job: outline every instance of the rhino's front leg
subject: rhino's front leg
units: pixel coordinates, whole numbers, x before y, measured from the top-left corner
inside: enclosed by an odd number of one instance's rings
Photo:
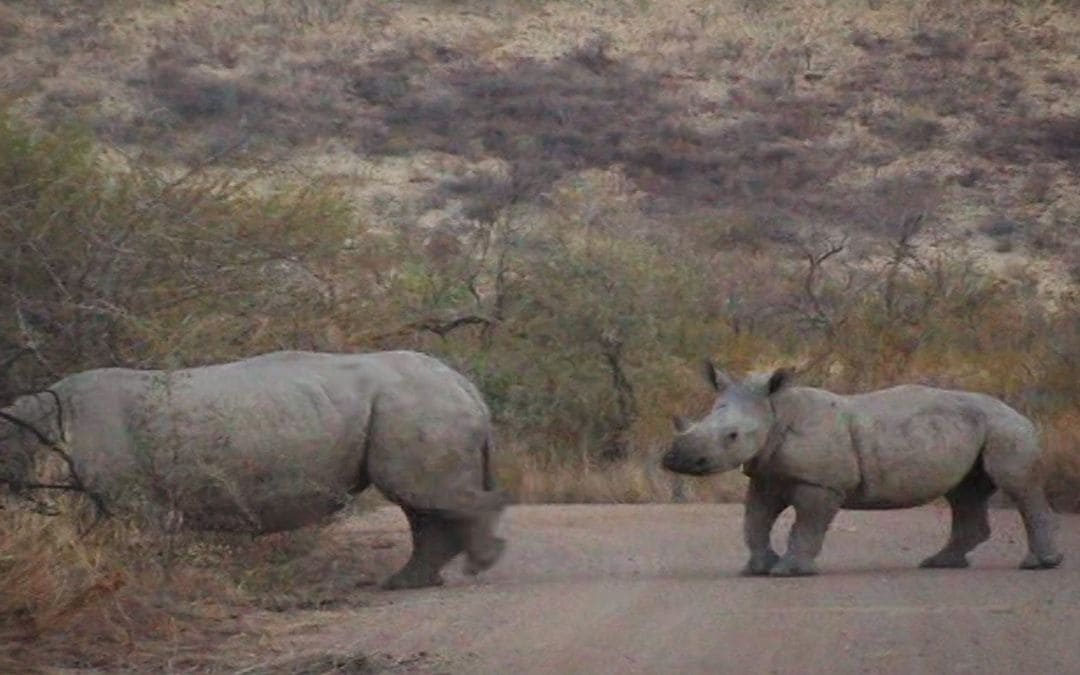
[[[799,484],[792,489],[790,498],[796,512],[796,519],[790,532],[787,552],[771,570],[770,574],[774,576],[791,576],[812,575],[818,572],[815,559],[821,550],[825,535],[842,502],[842,496],[836,491],[815,485]]]
[[[747,491],[745,502],[744,531],[745,542],[750,552],[750,558],[743,571],[743,575],[767,575],[780,559],[771,546],[771,532],[777,518],[788,505],[777,487],[759,478],[751,478]]]

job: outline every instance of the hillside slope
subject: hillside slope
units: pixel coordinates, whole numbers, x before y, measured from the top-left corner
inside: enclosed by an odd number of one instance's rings
[[[443,205],[431,185],[493,160],[528,164],[533,183],[524,197],[535,200],[555,183],[595,170],[623,175],[653,227],[734,247],[752,240],[785,242],[812,224],[868,235],[886,234],[912,212],[927,212],[954,232],[996,252],[987,260],[998,267],[1035,261],[1045,282],[1059,285],[1077,271],[1077,215],[1080,210],[1080,12],[1054,3],[820,2],[441,2],[395,3],[332,0],[272,3],[181,2],[3,3],[0,18],[2,87],[25,113],[48,125],[77,115],[104,142],[164,164],[261,159],[294,164],[308,174],[351,182],[375,219],[388,220],[387,192],[422,214]]]

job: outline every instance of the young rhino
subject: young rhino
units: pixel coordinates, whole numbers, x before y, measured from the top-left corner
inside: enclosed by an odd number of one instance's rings
[[[922,562],[921,567],[967,567],[966,554],[989,538],[988,499],[998,487],[1016,503],[1026,528],[1030,552],[1019,565],[1022,569],[1056,568],[1063,560],[1054,543],[1055,521],[1044,494],[1036,429],[1028,419],[998,400],[982,394],[905,385],[860,395],[840,396],[820,389],[790,386],[790,372],[782,369],[768,375],[754,375],[739,384],[706,361],[706,376],[719,394],[709,415],[693,425],[676,418],[677,436],[662,461],[666,470],[701,476],[731,470],[741,465],[750,479],[745,504],[744,536],[751,555],[744,574],[785,576],[817,574],[815,561],[830,523],[840,508],[861,510],[908,508],[945,496],[952,509],[952,529],[946,546]],[[783,558],[770,547],[770,533],[779,514],[790,505],[797,513]]]

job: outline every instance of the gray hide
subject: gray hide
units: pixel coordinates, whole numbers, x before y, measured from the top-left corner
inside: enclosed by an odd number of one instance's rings
[[[348,503],[348,497],[372,484],[404,509],[413,532],[413,556],[387,583],[390,588],[438,585],[442,566],[463,549],[473,573],[494,565],[505,545],[493,532],[507,498],[494,490],[489,458],[491,427],[489,412],[477,389],[464,377],[434,358],[408,351],[349,355],[282,351],[232,363],[174,371],[92,370],[67,377],[49,388],[54,393],[23,397],[4,412],[30,422],[68,447],[81,483],[110,503],[120,503],[137,489],[192,529],[262,533],[293,529],[322,520]],[[0,419],[0,480],[23,481],[36,453],[47,452],[31,435]]]
[[[952,508],[952,533],[944,549],[922,562],[923,567],[966,567],[968,553],[991,535],[987,510],[989,497],[999,487],[1016,503],[1027,531],[1029,552],[1020,565],[1024,568],[1052,568],[1064,559],[1053,544],[1055,521],[1044,494],[1037,432],[1030,420],[997,399],[981,394],[907,385],[846,397],[815,388],[790,386],[788,370],[752,376],[739,384],[707,362],[705,375],[719,394],[709,415],[692,424],[676,419],[677,436],[662,461],[666,469],[683,474],[706,475],[742,467],[750,479],[745,506],[745,539],[751,555],[745,573],[784,576],[816,573],[815,560],[837,509],[889,509],[911,507],[945,496]],[[790,505],[797,513],[783,558],[770,548],[770,533],[779,514]]]

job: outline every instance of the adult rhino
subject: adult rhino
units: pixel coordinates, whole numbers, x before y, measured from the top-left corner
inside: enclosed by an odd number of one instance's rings
[[[1021,563],[1022,569],[1055,568],[1064,559],[1054,546],[1055,521],[1044,494],[1036,429],[1028,419],[999,400],[981,394],[908,385],[845,397],[819,389],[790,385],[790,372],[783,369],[737,382],[706,361],[706,375],[718,394],[710,414],[693,425],[676,418],[677,436],[661,463],[672,472],[703,476],[742,466],[750,480],[745,503],[744,535],[751,555],[744,574],[786,576],[816,574],[816,559],[830,523],[839,509],[892,509],[919,506],[944,495],[952,510],[952,533],[945,547],[921,563],[923,567],[967,567],[967,553],[989,538],[988,499],[998,487],[1015,501],[1026,528],[1030,552]],[[780,512],[793,505],[796,515],[785,554],[782,558],[770,547],[770,532]]]
[[[58,440],[70,456],[74,480],[108,505],[131,495],[125,493],[136,485],[189,529],[260,533],[288,530],[316,522],[345,507],[349,496],[372,484],[404,510],[411,528],[413,549],[407,564],[384,584],[388,589],[440,585],[440,568],[463,549],[472,574],[494,565],[505,545],[493,532],[507,498],[494,489],[490,462],[491,430],[489,411],[477,390],[464,376],[425,354],[401,351],[353,355],[281,351],[231,363],[171,371],[148,371],[113,368],[86,371],[62,379],[43,393],[19,398],[0,419],[0,480],[17,487],[31,481],[36,459],[49,452],[39,436]]]

